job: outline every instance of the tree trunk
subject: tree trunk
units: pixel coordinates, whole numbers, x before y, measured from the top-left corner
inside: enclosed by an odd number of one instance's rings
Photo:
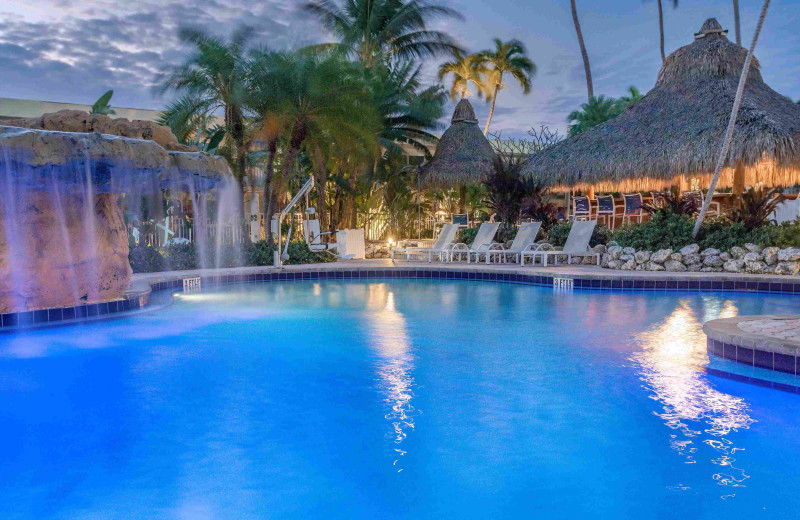
[[[589,60],[588,54],[584,42],[581,30],[576,7],[575,0],[571,0],[571,6],[573,19],[584,65],[587,85],[588,98],[590,102],[594,96],[593,93],[593,86]]]
[[[328,210],[326,196],[326,189],[328,173],[323,154],[321,150],[318,146],[314,146],[313,154],[314,172],[317,195],[317,204],[316,213],[320,222],[320,228],[322,232],[331,232],[334,230],[330,228],[330,221],[328,217]]]
[[[273,193],[274,161],[277,150],[277,138],[269,140],[267,147],[268,154],[263,190],[263,199],[262,203],[263,209],[265,232],[265,236],[268,242],[272,242],[271,231],[270,227],[272,215],[271,216]]]
[[[278,198],[282,196],[279,189],[289,177],[292,168],[307,134],[306,128],[304,122],[296,122],[292,129],[290,140],[287,150],[282,162],[280,175],[278,179],[273,179],[270,184],[272,195],[270,198],[268,210],[270,215],[276,211],[281,202]]]
[[[660,42],[660,49],[662,60],[662,64],[665,60],[665,53],[664,30],[662,0],[657,0],[658,14],[659,20]]]
[[[497,96],[500,88],[502,79],[502,74],[495,86],[489,116],[488,115],[486,126],[484,131],[484,135],[487,135],[491,122],[495,108]]]
[[[467,189],[466,184],[462,183],[459,187],[459,213],[463,214],[467,213]]]
[[[740,21],[738,0],[733,0],[734,19],[735,27],[735,40],[737,45],[741,46]]]

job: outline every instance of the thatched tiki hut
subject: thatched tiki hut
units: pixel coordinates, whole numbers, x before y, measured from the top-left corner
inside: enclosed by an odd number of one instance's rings
[[[430,161],[419,168],[421,183],[424,187],[449,187],[458,186],[460,190],[459,212],[466,213],[466,185],[475,182],[479,182],[489,175],[493,167],[494,153],[490,144],[480,129],[473,107],[468,100],[462,99],[455,108],[450,127],[445,132],[439,140],[434,156]]]
[[[537,178],[551,185],[608,191],[644,191],[678,185],[685,187],[688,179],[697,179],[701,186],[707,187],[714,172],[747,51],[729,40],[718,22],[713,18],[706,21],[694,42],[675,51],[665,61],[653,89],[622,114],[575,137],[564,141],[531,158],[523,168],[523,174]],[[733,187],[734,193],[741,193],[746,185],[789,186],[800,183],[800,106],[770,88],[763,82],[758,61],[754,59],[735,128],[730,153],[720,179],[720,187]]]

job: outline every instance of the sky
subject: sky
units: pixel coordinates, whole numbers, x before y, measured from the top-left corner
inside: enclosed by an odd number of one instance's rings
[[[329,35],[312,19],[299,12],[300,0],[0,0],[0,97],[92,104],[106,90],[115,89],[112,106],[161,109],[169,99],[156,94],[153,88],[163,70],[180,63],[189,51],[176,40],[179,26],[199,27],[225,37],[244,23],[257,29],[257,44],[279,49],[331,40]],[[522,40],[538,70],[531,93],[527,96],[512,82],[499,94],[492,130],[506,136],[522,136],[530,128],[545,125],[565,133],[567,114],[586,101],[585,79],[568,0],[440,0],[465,15],[463,20],[441,20],[434,25],[452,35],[469,52],[490,48],[493,38]],[[653,86],[660,67],[656,0],[577,0],[578,12],[591,63],[596,95],[621,96],[632,85],[645,92]],[[773,1],[756,51],[765,81],[777,91],[796,100],[800,98],[800,0]],[[732,0],[684,0],[677,9],[665,6],[665,33],[667,53],[690,43],[706,17],[716,17],[734,40]],[[749,46],[763,0],[740,0],[743,42]],[[481,100],[473,100],[480,122],[485,121],[489,106]],[[426,82],[435,83],[436,61],[430,59],[425,68]]]

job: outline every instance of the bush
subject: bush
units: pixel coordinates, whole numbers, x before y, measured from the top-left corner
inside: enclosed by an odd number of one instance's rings
[[[149,246],[136,246],[129,249],[129,262],[134,273],[146,273],[164,271],[164,259],[161,254],[156,248]]]
[[[572,227],[572,222],[559,222],[551,227],[548,236],[548,241],[552,246],[562,247],[565,245],[567,238]],[[604,225],[598,223],[593,232],[590,242],[591,247],[601,244],[605,244],[612,238],[612,231]]]
[[[162,253],[169,270],[189,270],[198,268],[198,255],[194,244],[190,243],[182,243],[178,244],[171,244],[162,248]]]
[[[775,246],[780,248],[795,247],[800,247],[800,219],[790,222],[786,222],[776,225],[768,225],[761,228],[765,236],[765,243],[758,243],[761,245]]]
[[[767,245],[768,239],[767,234],[763,227],[749,230],[743,222],[737,222],[733,223],[724,218],[714,218],[704,221],[699,234],[697,242],[702,249],[709,248],[714,248],[723,251],[727,251],[736,246],[741,246],[747,243],[753,243]]]
[[[649,221],[639,224],[628,223],[613,233],[613,240],[623,247],[630,247],[640,250],[655,251],[661,249],[678,249],[694,242],[692,233],[694,221],[690,216],[672,213],[658,212]]]
[[[473,243],[478,232],[478,227],[474,228],[462,228],[457,232],[455,242],[458,243],[463,243],[469,245]]]

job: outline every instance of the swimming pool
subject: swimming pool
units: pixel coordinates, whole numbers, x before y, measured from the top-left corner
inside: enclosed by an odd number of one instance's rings
[[[329,519],[646,518],[789,518],[800,505],[800,396],[709,375],[703,321],[738,314],[800,313],[798,298],[777,295],[726,293],[559,291],[551,288],[481,282],[413,280],[333,281],[234,285],[176,297],[175,304],[154,312],[116,320],[0,335],[0,519],[178,519],[323,518]],[[741,370],[734,362],[713,359],[713,368]]]

